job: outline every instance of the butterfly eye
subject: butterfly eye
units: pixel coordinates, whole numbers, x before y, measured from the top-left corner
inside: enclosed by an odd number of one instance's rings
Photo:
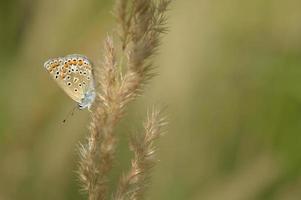
[[[83,85],[80,83],[77,85],[80,87]]]
[[[56,80],[58,77],[58,75],[56,75],[55,78]]]
[[[68,82],[67,85],[70,86],[71,86],[71,82]]]
[[[76,88],[73,90],[76,92],[79,90]]]
[[[69,76],[67,76],[67,80],[70,80],[72,78]]]

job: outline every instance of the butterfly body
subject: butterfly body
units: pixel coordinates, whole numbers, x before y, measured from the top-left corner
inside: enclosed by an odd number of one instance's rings
[[[88,108],[89,109],[93,102],[95,98],[95,93],[93,76],[92,69],[92,64],[87,57],[77,54],[72,54],[64,57],[53,58],[46,61],[44,64],[45,69],[50,73],[50,75],[55,81],[72,99],[78,103],[80,109]]]

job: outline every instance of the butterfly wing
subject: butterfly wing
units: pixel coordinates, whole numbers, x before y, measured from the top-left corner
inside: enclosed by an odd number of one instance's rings
[[[85,93],[90,90],[95,88],[94,87],[92,71],[92,65],[88,58],[82,55],[72,54],[65,57],[54,58],[49,60],[45,62],[44,66],[50,74],[50,75],[65,92],[75,101],[82,104],[82,101],[85,97]]]

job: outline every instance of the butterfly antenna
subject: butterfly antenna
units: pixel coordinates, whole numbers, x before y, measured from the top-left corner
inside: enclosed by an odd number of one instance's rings
[[[62,122],[63,123],[65,123],[69,117],[74,115],[74,113],[75,109],[79,106],[75,105],[77,106],[73,107],[74,108],[70,111]]]

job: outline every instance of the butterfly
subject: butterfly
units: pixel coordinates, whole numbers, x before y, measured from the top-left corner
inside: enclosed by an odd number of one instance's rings
[[[82,55],[76,54],[71,54],[64,57],[53,58],[46,61],[44,64],[45,69],[49,72],[50,75],[55,81],[72,99],[78,103],[79,109],[83,109],[88,108],[89,110],[96,96],[95,91],[94,82],[92,70],[92,64],[87,57]]]

